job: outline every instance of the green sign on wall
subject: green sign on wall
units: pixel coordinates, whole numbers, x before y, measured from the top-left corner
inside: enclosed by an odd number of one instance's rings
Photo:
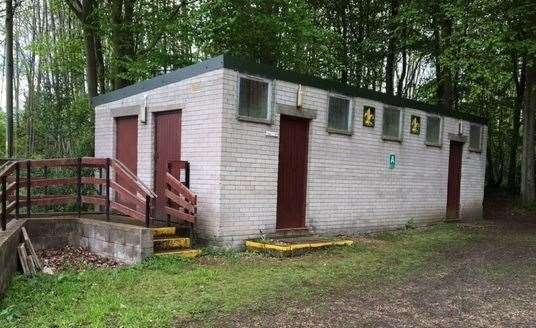
[[[390,154],[389,157],[389,169],[394,169],[396,165],[396,158],[395,154]]]

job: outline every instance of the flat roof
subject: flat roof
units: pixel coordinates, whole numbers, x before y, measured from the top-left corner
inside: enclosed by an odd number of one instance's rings
[[[139,82],[129,86],[94,97],[91,102],[93,106],[98,106],[151,90],[208,72],[224,68],[248,74],[256,75],[272,79],[280,80],[340,93],[349,96],[364,98],[380,102],[392,106],[412,108],[439,115],[456,118],[478,123],[486,124],[486,120],[481,117],[466,113],[445,111],[438,105],[433,105],[384,93],[345,84],[334,80],[324,79],[292,71],[279,69],[268,65],[256,63],[229,55],[224,54],[189,66]]]

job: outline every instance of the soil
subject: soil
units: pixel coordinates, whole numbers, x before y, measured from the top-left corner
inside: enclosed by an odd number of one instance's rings
[[[513,207],[511,198],[500,194],[487,198],[485,213],[487,220],[461,225],[465,229],[472,229],[477,240],[472,246],[442,253],[440,259],[432,259],[429,266],[411,277],[406,281],[379,286],[373,290],[339,290],[324,298],[298,304],[283,300],[277,311],[270,309],[245,310],[220,317],[214,325],[220,327],[501,327],[536,327],[536,216],[534,212]],[[191,322],[191,326],[204,326],[202,322]]]
[[[105,267],[110,268],[117,267],[122,264],[112,259],[111,259],[97,255],[82,247],[72,247],[68,246],[64,248],[40,250],[36,252],[43,262],[44,266],[50,268],[54,274],[55,273],[67,270],[72,270],[81,271],[90,268],[101,268]]]

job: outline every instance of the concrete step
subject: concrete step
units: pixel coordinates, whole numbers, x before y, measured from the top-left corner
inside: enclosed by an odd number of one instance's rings
[[[290,238],[267,240],[249,240],[245,242],[246,249],[249,250],[265,252],[273,255],[284,256],[288,256],[299,255],[309,251],[324,248],[343,246],[350,246],[354,244],[354,241],[349,239],[343,239],[336,237],[323,237],[309,238],[311,239],[300,237],[302,238]]]
[[[157,256],[176,256],[188,258],[194,258],[201,255],[202,251],[198,249],[185,249],[181,250],[171,250],[159,251],[155,251],[154,255]]]
[[[266,237],[271,239],[284,238],[306,237],[308,237],[313,236],[313,232],[309,228],[305,227],[306,228],[288,229],[279,229],[277,230],[273,233],[267,234]]]
[[[176,227],[161,227],[157,228],[151,228],[151,229],[153,232],[153,236],[154,238],[161,237],[172,237],[176,235]]]
[[[162,250],[174,250],[188,248],[191,246],[191,242],[190,238],[184,237],[178,237],[174,236],[172,237],[156,237],[153,239],[154,249],[155,251]]]

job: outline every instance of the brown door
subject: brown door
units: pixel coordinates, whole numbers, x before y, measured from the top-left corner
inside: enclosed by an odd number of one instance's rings
[[[446,217],[450,219],[456,219],[459,217],[460,205],[460,195],[461,173],[462,163],[463,143],[452,141],[450,143],[449,167],[448,180],[447,209]]]
[[[127,117],[120,117],[116,118],[116,158],[123,163],[135,174],[137,174],[137,150],[138,128],[138,121],[137,116],[129,116]],[[128,179],[123,175],[118,173],[116,177],[117,183],[133,192],[135,191],[135,186],[130,179]],[[115,200],[129,206],[135,207],[135,205],[126,201],[122,200],[118,193]]]
[[[276,229],[288,229],[301,228],[305,227],[306,195],[307,169],[308,147],[309,121],[304,119],[281,115],[279,154],[278,183],[277,214]]]
[[[157,113],[155,116],[155,187],[155,192],[158,196],[156,200],[155,216],[159,218],[164,218],[163,209],[166,205],[166,198],[164,193],[165,189],[165,175],[168,169],[168,162],[174,160],[180,160],[181,148],[181,112],[179,111]]]

